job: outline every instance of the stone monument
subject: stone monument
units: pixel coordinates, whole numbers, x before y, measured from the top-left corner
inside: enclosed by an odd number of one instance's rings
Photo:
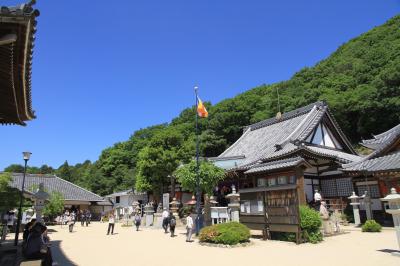
[[[162,224],[163,220],[162,216],[163,208],[161,203],[159,203],[157,208],[157,212],[154,215],[154,227],[157,228],[162,228]]]
[[[150,202],[146,204],[144,208],[145,216],[145,223],[146,227],[148,227],[153,226],[154,216],[154,210],[153,206],[151,202]]]
[[[351,204],[353,208],[353,210],[354,222],[355,226],[360,226],[361,222],[360,220],[359,207],[360,206],[359,199],[360,197],[355,194],[355,192],[353,192],[351,196],[347,198],[351,200],[350,206]]]
[[[368,195],[368,191],[365,191],[364,195],[360,197],[362,198],[362,202],[363,203],[365,207],[367,220],[369,220],[373,219],[372,210],[371,206],[372,202],[369,193]]]
[[[400,249],[400,194],[398,194],[395,188],[391,188],[391,193],[386,196],[386,197],[380,200],[385,201],[387,201],[389,206],[388,205],[389,208],[385,210],[387,213],[392,214],[393,219],[397,237],[398,244]],[[400,256],[400,251],[399,249],[399,252],[392,252],[391,254],[393,255]]]
[[[38,222],[43,222],[42,211],[45,205],[45,201],[49,198],[49,194],[44,191],[44,184],[40,182],[38,191],[33,195],[34,201],[34,207],[36,214],[36,218]]]

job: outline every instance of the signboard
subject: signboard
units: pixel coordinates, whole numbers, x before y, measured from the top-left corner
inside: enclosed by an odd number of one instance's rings
[[[164,193],[163,196],[163,210],[165,207],[168,211],[169,209],[169,193]]]

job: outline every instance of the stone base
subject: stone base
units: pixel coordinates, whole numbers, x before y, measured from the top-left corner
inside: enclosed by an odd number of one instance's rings
[[[145,226],[148,227],[153,226],[154,218],[154,216],[152,215],[145,215]]]
[[[400,252],[392,252],[391,254],[394,256],[400,257]]]
[[[152,225],[156,228],[162,228],[162,221],[163,223],[162,213],[155,213],[154,216],[154,225]]]

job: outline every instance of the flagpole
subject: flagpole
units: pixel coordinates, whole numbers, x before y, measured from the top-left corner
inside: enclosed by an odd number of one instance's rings
[[[196,112],[196,214],[197,212],[196,221],[196,235],[198,235],[200,230],[200,217],[201,213],[200,206],[201,199],[200,188],[199,165],[199,137],[198,120],[198,116],[199,116],[197,111],[198,103],[198,88],[196,85],[194,88],[195,92],[196,102],[195,108]]]

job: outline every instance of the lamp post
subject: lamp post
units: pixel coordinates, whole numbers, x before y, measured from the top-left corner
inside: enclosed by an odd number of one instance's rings
[[[23,179],[21,191],[20,196],[20,202],[18,211],[18,215],[16,229],[14,244],[14,246],[17,246],[18,242],[19,235],[19,231],[22,217],[22,207],[24,190],[25,180],[27,167],[27,163],[32,153],[30,152],[23,152],[23,158],[25,162],[24,169]]]

